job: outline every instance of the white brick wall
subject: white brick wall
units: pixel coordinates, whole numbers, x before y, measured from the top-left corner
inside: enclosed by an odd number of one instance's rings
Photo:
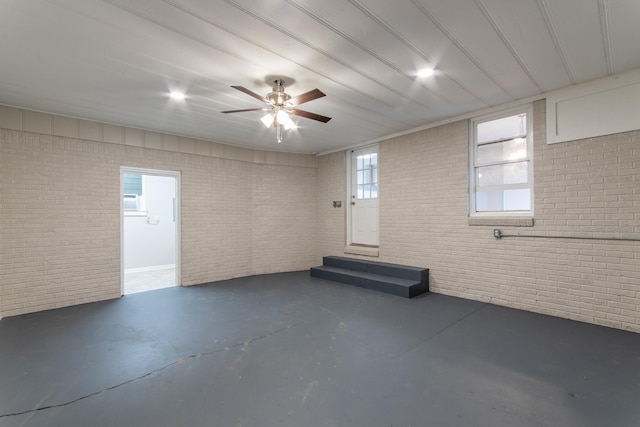
[[[640,332],[640,242],[553,239],[492,238],[492,228],[500,228],[505,233],[555,235],[640,237],[640,131],[551,145],[546,144],[544,100],[534,103],[534,133],[535,225],[531,227],[469,225],[467,202],[468,196],[468,128],[466,120],[380,142],[380,260],[429,267],[431,291]],[[344,243],[345,226],[336,219],[322,219],[332,213],[325,199],[345,197],[345,184],[337,175],[344,174],[344,155],[333,154],[319,158],[319,255],[340,254]]]
[[[120,296],[120,257],[119,166],[179,170],[182,174],[182,283],[188,285],[254,274],[305,269],[320,262],[323,255],[342,255],[346,239],[346,187],[345,152],[318,157],[244,149],[210,142],[10,108],[0,106],[0,317]],[[429,267],[432,291],[640,332],[640,243],[587,240],[492,238],[492,224],[470,226],[467,210],[467,123],[462,121],[380,142],[380,260]],[[506,233],[640,237],[640,131],[551,145],[546,145],[544,101],[534,103],[535,225],[531,227],[498,226]],[[332,208],[333,200],[342,201],[342,208]]]
[[[116,147],[24,132],[0,130],[0,242],[0,299],[2,316],[116,297],[120,292],[119,195],[119,166],[113,161]],[[110,175],[115,176],[110,180],[104,178]]]
[[[322,265],[322,256],[331,255],[343,255],[346,239],[346,233],[345,228],[347,203],[349,202],[346,197],[346,152],[339,152],[327,155],[318,158],[317,214],[318,222],[316,265]],[[343,205],[339,208],[333,207],[333,201],[340,201]]]
[[[313,265],[316,223],[316,156],[243,149],[210,142],[0,106],[0,317],[112,298],[120,297],[120,166],[182,171],[182,284],[189,285],[254,274],[307,269]]]
[[[297,271],[310,268],[314,262],[316,235],[316,196],[317,170],[313,168],[302,169],[298,168],[253,164],[253,202],[251,207],[252,219],[252,250],[253,268],[250,274],[272,273],[282,271]]]

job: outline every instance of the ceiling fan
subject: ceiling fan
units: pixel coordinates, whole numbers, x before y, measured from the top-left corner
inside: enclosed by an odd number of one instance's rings
[[[325,94],[318,89],[314,89],[293,98],[285,92],[283,79],[276,79],[272,90],[264,97],[242,86],[231,86],[231,87],[247,94],[267,104],[267,107],[236,110],[222,111],[222,113],[234,113],[256,111],[269,111],[261,120],[266,127],[276,127],[276,135],[278,143],[282,142],[283,138],[282,128],[288,130],[297,127],[288,114],[293,114],[302,117],[326,123],[332,118],[295,108],[293,108],[299,105],[325,96]]]

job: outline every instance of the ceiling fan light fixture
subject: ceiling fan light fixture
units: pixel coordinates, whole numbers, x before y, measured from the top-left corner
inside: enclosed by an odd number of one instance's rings
[[[283,110],[279,110],[277,113],[276,117],[278,124],[284,126],[285,130],[289,130],[297,127],[296,126],[295,124],[287,113]]]
[[[261,118],[262,123],[268,128],[270,128],[274,122],[275,120],[273,113],[269,113],[267,114]]]
[[[266,107],[223,111],[221,113],[237,113],[259,111],[269,111],[260,120],[267,128],[276,127],[276,139],[279,144],[284,140],[284,130],[297,129],[297,125],[292,119],[290,114],[324,123],[327,123],[331,118],[296,108],[298,105],[326,96],[323,92],[318,89],[314,89],[299,95],[293,98],[285,92],[283,79],[275,79],[272,91],[264,97],[242,86],[230,86],[266,104]]]

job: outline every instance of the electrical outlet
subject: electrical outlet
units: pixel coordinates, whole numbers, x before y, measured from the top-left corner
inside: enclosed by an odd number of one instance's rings
[[[333,207],[336,208],[340,208],[342,204],[341,201],[333,201]]]
[[[493,229],[493,236],[496,238],[500,238],[501,236],[501,230],[499,229]]]

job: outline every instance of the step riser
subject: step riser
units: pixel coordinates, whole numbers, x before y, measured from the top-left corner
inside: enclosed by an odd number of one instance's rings
[[[323,258],[323,265],[310,269],[310,276],[378,291],[394,295],[410,298],[429,291],[429,284],[428,269],[373,261],[333,256],[327,256]]]
[[[416,286],[408,287],[398,286],[387,282],[333,272],[329,272],[313,268],[311,270],[311,276],[323,279],[351,285],[407,298],[411,298],[427,291],[424,285],[416,284]]]
[[[352,270],[378,274],[388,276],[423,282],[427,280],[428,270],[414,267],[408,267],[376,262],[338,257],[328,256],[323,258],[323,265]]]

